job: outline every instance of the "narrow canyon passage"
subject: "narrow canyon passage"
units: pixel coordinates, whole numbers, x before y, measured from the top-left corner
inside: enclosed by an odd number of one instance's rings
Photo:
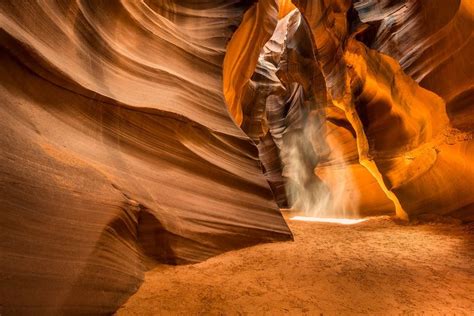
[[[474,314],[474,0],[0,0],[0,315],[98,315],[295,314]],[[352,225],[330,222],[334,217]]]
[[[446,314],[472,314],[474,310],[474,226],[464,226],[452,223],[406,224],[396,223],[388,217],[377,217],[356,225],[347,225],[294,221],[285,215],[296,241],[260,245],[223,254],[201,263],[182,266],[159,266],[146,273],[144,282],[138,291],[118,310],[117,315],[157,315],[178,314],[182,315],[217,314],[281,315],[358,314],[397,315],[405,313]]]

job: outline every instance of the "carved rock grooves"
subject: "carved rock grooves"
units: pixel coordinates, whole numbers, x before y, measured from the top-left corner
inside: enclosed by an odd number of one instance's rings
[[[1,270],[0,303],[5,313],[112,313],[141,284],[144,271],[157,262],[174,264],[196,262],[225,251],[263,242],[292,239],[291,234],[277,207],[260,167],[257,149],[250,139],[236,126],[227,112],[223,94],[222,66],[228,41],[250,5],[233,1],[198,2],[194,1],[2,1],[0,5],[2,78],[0,192]]]
[[[292,206],[308,213],[350,217],[387,214],[409,219],[419,216],[452,216],[468,222],[474,220],[473,64],[474,3],[469,0],[424,1],[420,0],[339,0],[180,1],[0,0],[1,105],[0,110],[0,306],[7,313],[38,314],[111,314],[142,283],[144,271],[158,263],[181,264],[198,262],[222,252],[264,242],[291,240],[291,234],[278,208]]]

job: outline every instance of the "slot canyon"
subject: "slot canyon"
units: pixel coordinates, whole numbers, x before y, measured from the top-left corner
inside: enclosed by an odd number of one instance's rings
[[[0,110],[0,315],[474,315],[474,0],[0,0],[1,105]]]

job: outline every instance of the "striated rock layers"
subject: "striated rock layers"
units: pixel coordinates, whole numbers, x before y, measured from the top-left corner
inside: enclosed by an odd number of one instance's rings
[[[295,1],[293,10],[280,19],[272,37],[265,45],[253,76],[246,85],[241,83],[241,95],[249,97],[235,102],[226,94],[231,112],[249,137],[260,138],[260,153],[263,165],[270,163],[273,173],[267,174],[270,183],[280,176],[286,184],[286,194],[289,203],[307,214],[322,216],[359,216],[379,214],[394,214],[403,219],[428,215],[448,215],[468,221],[474,220],[473,115],[473,54],[474,4],[470,1],[427,2],[414,0],[386,1],[382,0],[340,1],[331,0]],[[280,166],[273,162],[276,158],[269,158],[271,145],[280,156]]]
[[[262,242],[291,239],[291,234],[277,207],[293,207],[318,216],[357,216],[392,214],[406,219],[423,215],[448,215],[467,221],[474,220],[474,158],[473,55],[474,3],[469,0],[424,1],[420,0],[342,0],[176,1],[9,0],[0,2],[1,87],[0,154],[0,313],[46,314],[57,313],[107,314],[113,312],[142,282],[143,272],[158,262],[176,264],[197,262],[222,252]]]
[[[277,207],[268,184],[261,171],[257,148],[233,121],[227,110],[223,95],[222,66],[227,43],[251,4],[236,1],[0,1],[1,82],[0,193],[0,299],[1,313],[49,314],[58,312],[92,314],[113,312],[141,284],[145,270],[156,262],[177,264],[200,261],[222,252],[261,242],[291,239],[291,234]],[[265,16],[273,7],[276,25],[278,8],[276,1],[262,1],[258,7]]]
[[[408,1],[377,1],[321,1],[295,2],[311,28],[319,62],[326,81],[331,104],[343,110],[346,118],[355,133],[359,163],[367,170],[393,204],[399,217],[406,218],[426,214],[450,215],[465,220],[474,220],[474,169],[472,165],[474,144],[472,140],[474,125],[472,119],[472,106],[473,66],[472,56],[474,52],[472,33],[474,25],[474,4],[470,1],[446,1],[442,2]],[[446,32],[454,34],[451,39],[446,37]]]

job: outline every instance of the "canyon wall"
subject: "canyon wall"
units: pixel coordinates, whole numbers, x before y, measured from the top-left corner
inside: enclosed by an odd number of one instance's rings
[[[367,169],[385,194],[392,202],[399,217],[406,218],[432,214],[453,216],[467,221],[474,219],[474,169],[471,163],[473,158],[472,123],[473,60],[469,58],[474,52],[472,33],[474,22],[474,4],[469,1],[454,1],[432,2],[411,0],[407,1],[321,1],[294,1],[306,19],[313,33],[314,44],[325,79],[332,104],[345,112],[345,117],[355,132],[359,163]]]
[[[110,314],[143,282],[143,272],[159,263],[178,264],[197,262],[223,252],[263,242],[290,240],[292,236],[278,208],[292,207],[311,215],[355,217],[387,214],[409,219],[419,216],[452,216],[468,222],[474,220],[473,63],[474,4],[468,0],[424,1],[420,0],[206,1],[171,1],[14,0],[0,2],[1,89],[0,152],[0,306],[7,313],[40,314],[62,313]]]
[[[287,16],[280,18],[274,33],[261,52],[259,62],[253,76],[240,86],[244,97],[231,112],[234,116],[239,108],[237,121],[245,132],[258,143],[263,165],[269,161],[273,167],[267,177],[270,183],[281,176],[286,184],[287,203],[295,209],[314,216],[351,217],[384,214],[394,214],[403,219],[419,217],[450,216],[466,221],[474,220],[474,176],[472,142],[474,124],[472,114],[473,63],[470,57],[474,52],[472,33],[474,22],[474,5],[469,1],[430,2],[413,0],[387,1],[381,0],[339,0],[295,1],[293,8],[288,9],[288,1],[282,1]],[[282,195],[273,185],[275,196]],[[280,166],[274,162],[279,155]]]
[[[0,6],[1,83],[0,192],[0,299],[1,313],[49,314],[54,313],[111,314],[142,283],[144,271],[158,263],[176,264],[197,262],[225,251],[263,242],[292,239],[291,233],[281,215],[261,169],[256,146],[233,121],[227,110],[223,95],[223,62],[228,41],[241,22],[245,11],[251,12],[255,6],[237,1],[68,1],[1,1]],[[276,24],[278,9],[277,2],[261,1],[262,11],[271,17],[269,8],[274,8],[274,17],[270,19]]]

